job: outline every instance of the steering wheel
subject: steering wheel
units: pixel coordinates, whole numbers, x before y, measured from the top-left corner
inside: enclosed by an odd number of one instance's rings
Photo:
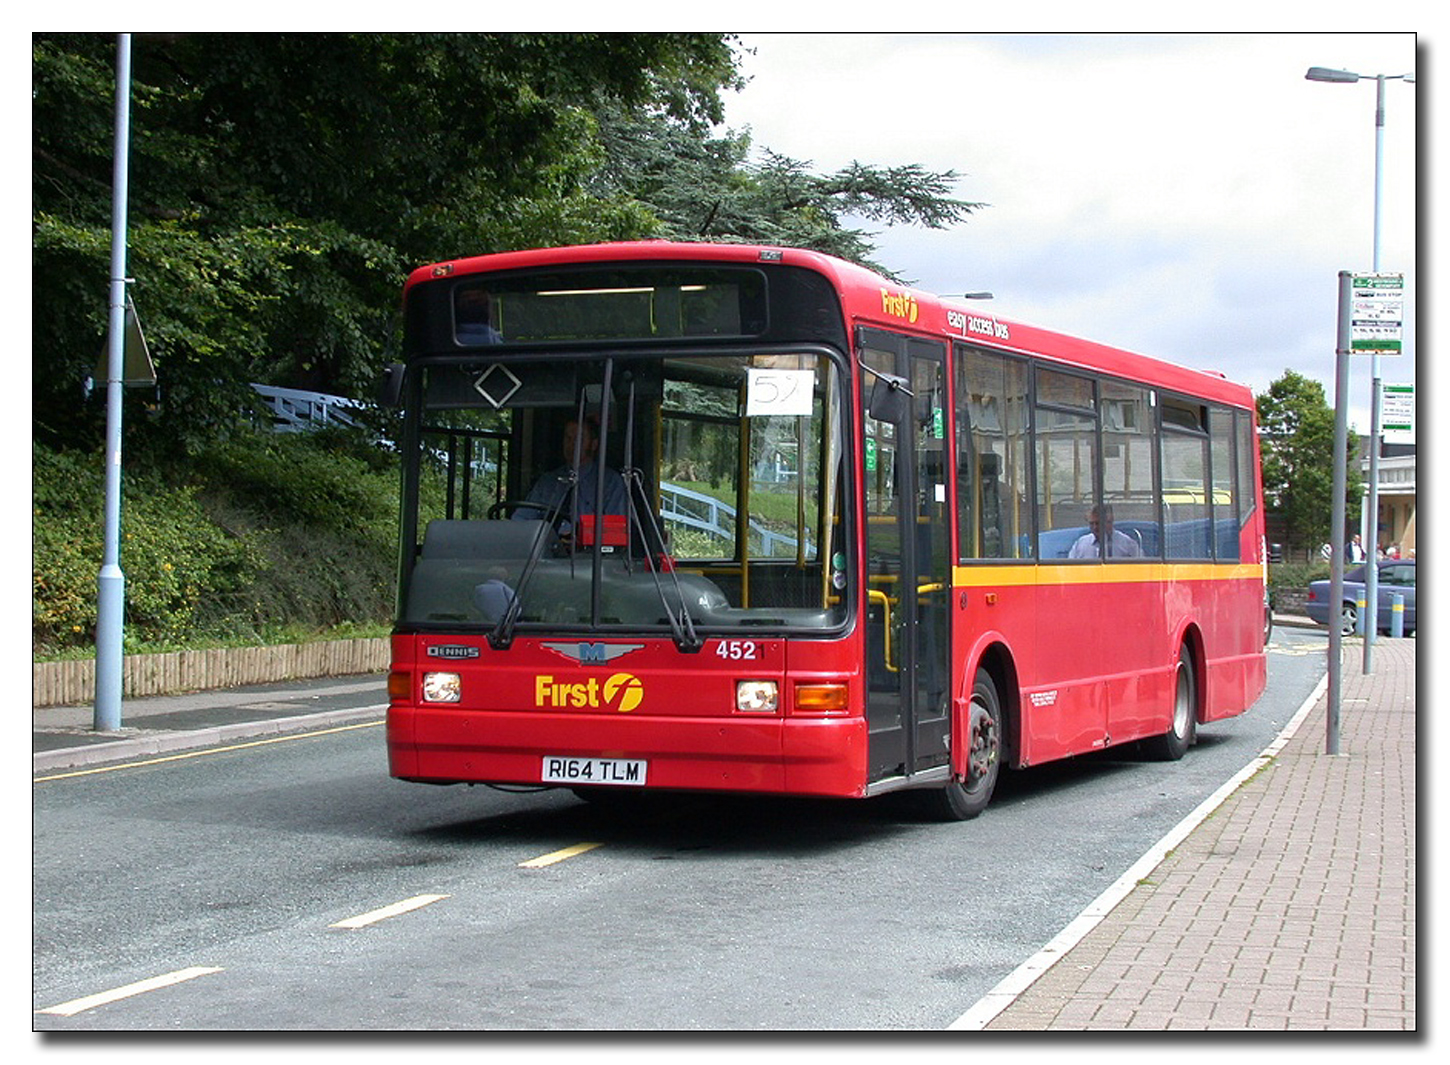
[[[502,514],[510,513],[517,508],[526,508],[539,511],[543,517],[552,509],[549,505],[536,501],[520,499],[499,501],[488,508],[486,515],[488,519],[498,519]]]

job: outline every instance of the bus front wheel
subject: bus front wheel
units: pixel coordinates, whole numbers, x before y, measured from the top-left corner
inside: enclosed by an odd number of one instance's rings
[[[986,670],[980,668],[976,675],[968,711],[966,734],[966,772],[963,779],[954,779],[944,787],[920,793],[928,814],[939,820],[948,821],[968,820],[979,816],[988,805],[1000,772],[1003,733],[1001,703],[994,680]]]

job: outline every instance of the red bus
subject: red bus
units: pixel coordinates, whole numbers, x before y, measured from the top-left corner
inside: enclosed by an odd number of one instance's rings
[[[1162,759],[1182,757],[1201,723],[1241,713],[1265,686],[1265,542],[1253,395],[1221,377],[1024,325],[919,292],[825,255],[784,248],[644,242],[503,253],[440,263],[415,271],[405,284],[405,361],[390,368],[387,390],[404,411],[399,611],[392,641],[387,737],[391,775],[408,781],[568,787],[591,799],[638,787],[860,798],[908,788],[942,818],[973,818],[988,802],[1002,764],[1021,768],[1129,742]]]

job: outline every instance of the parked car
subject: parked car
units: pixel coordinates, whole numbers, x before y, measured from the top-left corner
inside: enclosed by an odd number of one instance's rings
[[[1378,562],[1377,589],[1377,628],[1384,633],[1390,630],[1393,595],[1404,595],[1403,631],[1408,636],[1416,627],[1416,564],[1414,560],[1386,559]],[[1341,634],[1352,635],[1357,625],[1358,601],[1363,598],[1366,564],[1361,564],[1345,570],[1342,603],[1337,611],[1333,610],[1330,601],[1330,581],[1326,579],[1312,582],[1309,586],[1305,610],[1312,621],[1327,625],[1331,614],[1338,617]]]

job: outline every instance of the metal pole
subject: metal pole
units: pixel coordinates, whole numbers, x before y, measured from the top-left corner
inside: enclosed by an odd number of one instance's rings
[[[122,643],[125,593],[124,576],[119,563],[121,474],[122,402],[124,373],[126,240],[131,46],[129,33],[118,36],[114,143],[112,240],[109,294],[109,340],[107,382],[107,423],[105,453],[105,487],[103,557],[98,580],[98,618],[96,632],[96,681],[93,725],[96,731],[113,731],[121,727]]]
[[[1336,343],[1334,453],[1339,459],[1333,463],[1331,518],[1330,595],[1326,745],[1326,755],[1339,754],[1339,737],[1341,686],[1341,649],[1342,643],[1340,615],[1342,611],[1347,470],[1343,460],[1347,447],[1347,402],[1349,359],[1351,342],[1352,272],[1341,271],[1338,276],[1338,319]]]
[[[1366,558],[1365,587],[1366,602],[1362,673],[1367,676],[1373,672],[1373,648],[1378,632],[1377,548],[1378,544],[1378,485],[1381,444],[1381,403],[1382,387],[1380,354],[1378,350],[1372,352],[1371,426],[1370,443],[1367,535],[1364,540]],[[1378,74],[1376,80],[1374,203],[1372,271],[1377,274],[1381,266],[1383,147],[1385,115],[1385,75]]]

